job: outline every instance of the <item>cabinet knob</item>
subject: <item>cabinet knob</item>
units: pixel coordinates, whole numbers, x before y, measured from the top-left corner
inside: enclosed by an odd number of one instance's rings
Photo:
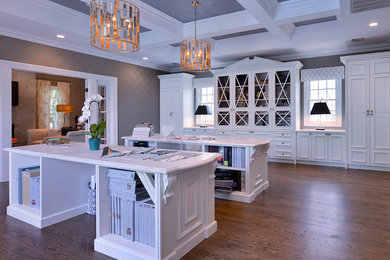
[[[283,141],[282,144],[285,144]]]

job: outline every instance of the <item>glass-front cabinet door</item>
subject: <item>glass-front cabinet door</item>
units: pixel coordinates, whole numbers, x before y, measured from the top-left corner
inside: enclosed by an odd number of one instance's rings
[[[219,126],[226,126],[226,127],[230,126],[231,119],[230,112],[232,104],[231,103],[231,89],[230,76],[228,75],[221,75],[223,76],[218,76],[216,79],[216,87],[217,85],[216,94],[216,120],[216,124]]]
[[[292,101],[291,78],[291,73],[288,69],[284,71],[275,71],[275,93],[274,122],[274,127],[290,127],[292,124],[292,115],[291,111],[292,105]]]
[[[217,78],[217,108],[229,108],[230,106],[230,80],[229,76],[220,76],[218,77]]]
[[[235,126],[238,127],[244,127],[249,126],[249,108],[250,104],[249,99],[249,74],[235,74],[234,77],[234,105],[233,109]]]
[[[291,88],[290,71],[279,71],[275,72],[275,106],[278,107],[290,107],[291,105]]]
[[[269,127],[270,123],[270,81],[269,72],[261,72],[253,74],[253,89],[252,87],[253,95],[253,109],[250,111],[253,111],[253,124],[256,128],[260,128]]]

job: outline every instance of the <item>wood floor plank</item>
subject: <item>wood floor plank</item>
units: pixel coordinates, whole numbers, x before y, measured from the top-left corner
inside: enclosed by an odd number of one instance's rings
[[[216,219],[218,223],[218,231],[208,239],[203,241],[182,259],[187,260],[200,259],[211,260],[224,260],[237,259],[241,260],[274,259],[327,259],[365,259],[386,260],[390,259],[390,173],[358,170],[346,170],[342,168],[269,163],[270,188],[262,194],[251,204],[216,199]],[[6,207],[8,203],[8,184],[3,182],[0,186],[0,259],[112,259],[93,250],[93,241],[95,237],[95,217],[85,214],[40,230],[6,215]]]

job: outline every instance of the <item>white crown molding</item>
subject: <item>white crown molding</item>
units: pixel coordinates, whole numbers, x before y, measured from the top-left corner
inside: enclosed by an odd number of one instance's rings
[[[165,71],[171,70],[165,66],[161,66],[148,62],[144,62],[132,59],[120,57],[120,55],[116,55],[111,53],[98,50],[92,47],[90,48],[84,48],[79,46],[75,46],[70,44],[63,44],[53,41],[39,37],[39,38],[32,34],[27,34],[23,32],[10,31],[0,25],[0,35],[2,35],[14,38],[31,42],[45,45],[58,48],[90,55],[107,59],[126,63],[139,66]]]

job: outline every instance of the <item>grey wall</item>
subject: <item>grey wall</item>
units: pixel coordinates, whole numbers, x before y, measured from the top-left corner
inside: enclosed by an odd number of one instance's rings
[[[18,82],[18,90],[19,94],[18,101],[18,106],[12,106],[12,122],[14,125],[14,137],[18,139],[18,142],[27,142],[27,135],[26,130],[36,128],[36,111],[37,107],[36,100],[36,74],[31,72],[12,70],[12,80]]]
[[[119,141],[121,144],[120,136],[129,135],[135,124],[139,122],[153,122],[158,133],[159,131],[159,83],[157,75],[167,73],[161,71],[89,55],[48,46],[8,37],[0,36],[0,59],[32,64],[84,72],[112,76],[118,78],[118,100],[119,122]]]

